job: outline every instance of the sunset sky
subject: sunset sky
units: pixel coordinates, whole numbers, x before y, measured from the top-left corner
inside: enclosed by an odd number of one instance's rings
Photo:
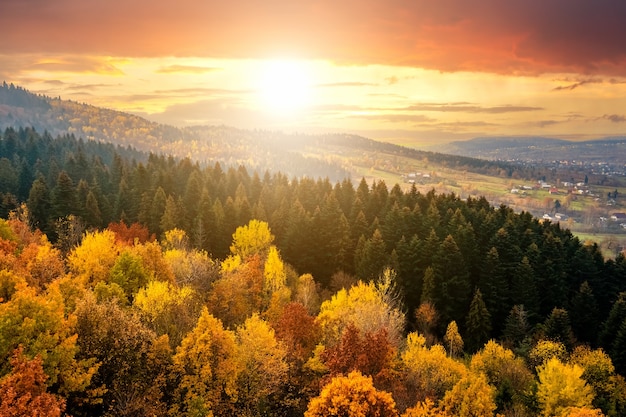
[[[309,132],[351,132],[377,139],[417,146],[481,136],[510,135],[537,135],[577,139],[626,134],[626,2],[619,0],[438,0],[264,0],[177,0],[0,0],[0,79],[47,95],[135,113],[155,121],[181,126],[196,124],[224,124],[237,127]]]

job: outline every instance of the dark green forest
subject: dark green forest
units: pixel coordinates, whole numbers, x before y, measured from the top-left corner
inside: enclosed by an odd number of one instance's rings
[[[338,377],[356,381],[355,370],[369,378],[372,390],[391,393],[394,406],[385,415],[602,415],[573,413],[587,408],[615,417],[626,411],[626,328],[626,258],[604,259],[596,244],[584,244],[567,229],[505,206],[493,207],[483,198],[461,199],[453,194],[424,193],[381,182],[351,182],[252,170],[247,167],[200,163],[64,135],[55,137],[30,128],[6,129],[0,139],[1,252],[0,303],[0,393],[21,368],[45,373],[48,399],[73,416],[120,415],[325,415],[320,401]],[[559,366],[575,370],[590,395],[554,406],[545,375]],[[458,391],[478,388],[474,414],[464,414]],[[446,368],[448,376],[435,383],[436,368],[420,368],[428,358]],[[386,308],[370,317],[368,308],[379,303]],[[160,312],[155,299],[173,297]],[[267,352],[264,359],[248,357],[252,351]],[[261,362],[272,363],[273,370],[258,371]],[[514,376],[503,371],[519,365]],[[158,293],[157,282],[170,286]],[[152,407],[141,411],[148,400]]]

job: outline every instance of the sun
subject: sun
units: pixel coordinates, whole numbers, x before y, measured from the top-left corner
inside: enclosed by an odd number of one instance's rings
[[[310,72],[305,63],[297,61],[280,60],[264,61],[261,69],[258,89],[260,96],[260,100],[263,106],[272,112],[279,113],[292,113],[303,109],[311,104],[312,94],[312,90]]]

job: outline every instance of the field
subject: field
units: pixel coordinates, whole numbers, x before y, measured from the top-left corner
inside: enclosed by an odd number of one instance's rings
[[[559,191],[551,194],[549,189],[537,188],[537,179],[516,179],[477,174],[472,172],[460,171],[441,166],[427,160],[418,160],[394,156],[362,153],[349,155],[344,152],[338,159],[343,159],[344,164],[349,165],[355,181],[365,178],[368,183],[375,181],[384,181],[390,190],[397,182],[405,191],[414,184],[420,192],[425,193],[433,189],[438,193],[453,193],[462,198],[483,196],[493,205],[505,204],[518,212],[527,211],[539,218],[550,216],[553,222],[559,221],[562,226],[569,229],[584,242],[597,243],[606,257],[614,257],[626,247],[626,229],[610,219],[611,214],[617,212],[626,212],[626,178],[612,178],[619,186],[610,186],[590,185],[585,194],[572,193],[563,187],[556,187]],[[607,196],[618,189],[618,198],[612,199]],[[560,220],[555,217],[556,213],[566,215]]]

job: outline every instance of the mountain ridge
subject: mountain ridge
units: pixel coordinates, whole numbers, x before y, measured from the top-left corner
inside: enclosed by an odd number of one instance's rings
[[[479,137],[464,141],[455,141],[432,148],[438,152],[492,160],[542,161],[570,159],[584,159],[590,162],[598,161],[615,162],[626,159],[626,136],[608,136],[590,140],[579,141],[539,136],[497,136],[493,137]],[[570,154],[576,154],[572,158]]]
[[[123,146],[131,146],[141,151],[167,154],[181,158],[188,157],[201,163],[218,162],[233,166],[244,165],[258,171],[280,171],[291,176],[327,177],[336,181],[361,175],[361,171],[380,166],[383,171],[390,171],[398,175],[416,165],[411,163],[398,164],[397,159],[437,161],[447,167],[479,172],[500,172],[503,164],[482,161],[458,155],[449,156],[428,151],[370,139],[352,134],[321,134],[317,135],[259,130],[246,130],[228,126],[207,126],[175,127],[154,122],[137,115],[32,93],[25,89],[5,82],[0,88],[0,129],[25,127],[30,126],[41,132],[46,131],[54,136],[69,133],[86,140],[104,141]],[[354,168],[354,159],[367,166],[358,170]]]

